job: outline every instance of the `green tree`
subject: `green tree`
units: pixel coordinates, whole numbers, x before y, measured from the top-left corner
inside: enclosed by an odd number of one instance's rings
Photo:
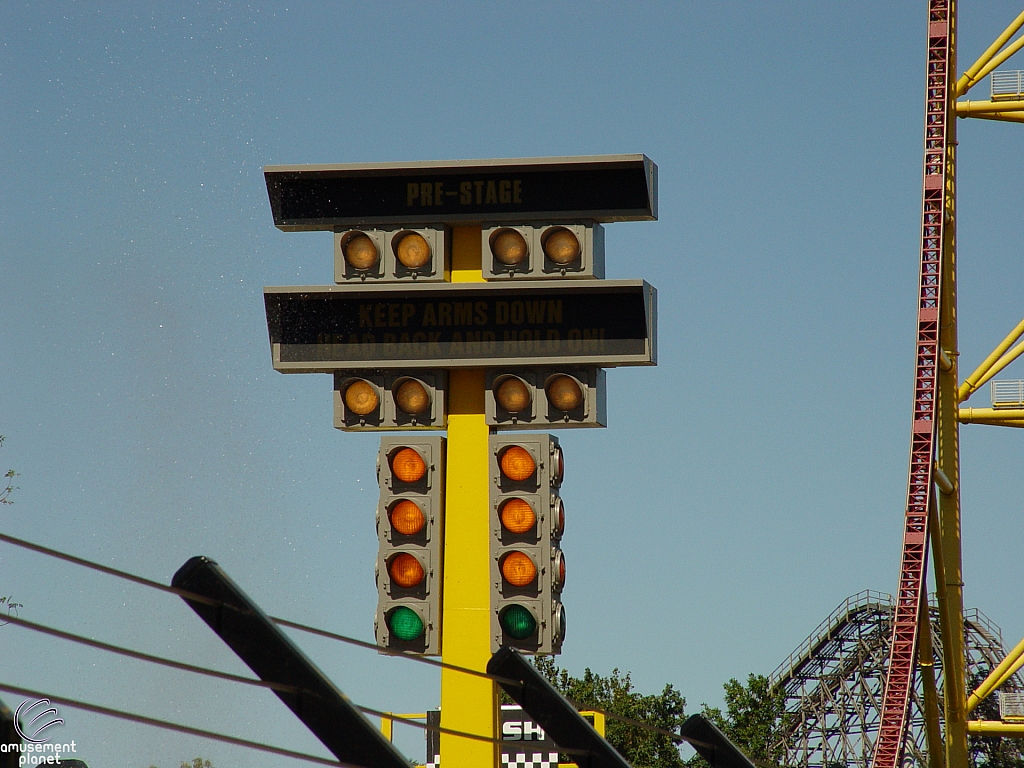
[[[200,757],[196,757],[191,762],[185,761],[181,762],[180,768],[214,768],[211,762]],[[158,768],[154,765],[150,765],[149,768]]]
[[[583,709],[591,708],[639,721],[663,730],[676,731],[684,720],[685,700],[671,684],[667,684],[659,695],[645,695],[635,691],[628,671],[623,675],[616,668],[607,678],[597,674],[587,668],[581,678],[572,677],[567,671],[556,666],[550,657],[537,657],[534,661],[535,666],[559,691]],[[606,739],[634,768],[678,768],[684,765],[676,745],[670,737],[633,725],[609,718],[606,723]]]
[[[780,765],[785,755],[783,736],[787,722],[784,698],[781,691],[774,692],[770,691],[768,678],[760,675],[749,674],[746,686],[734,678],[724,684],[726,710],[704,706],[703,715],[721,729],[726,736],[755,763],[762,765]],[[698,768],[707,764],[698,755],[688,761],[691,768]]]

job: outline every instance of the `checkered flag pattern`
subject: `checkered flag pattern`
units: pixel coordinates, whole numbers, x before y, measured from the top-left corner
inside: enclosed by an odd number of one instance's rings
[[[502,753],[502,768],[557,768],[558,764],[558,752],[553,752],[544,753],[538,752],[532,752],[528,758],[527,753],[521,752],[513,754]]]

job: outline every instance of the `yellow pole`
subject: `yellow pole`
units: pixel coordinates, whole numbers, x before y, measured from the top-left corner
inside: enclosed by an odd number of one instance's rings
[[[994,112],[982,112],[966,114],[960,117],[966,117],[998,121],[1015,122],[1019,123],[1024,122],[1024,111],[998,111]]]
[[[958,408],[958,420],[962,423],[987,423],[995,421],[1018,421],[1024,418],[1024,409],[982,408],[968,408]]]
[[[1021,355],[1024,351],[1024,342],[1022,342],[1001,357],[980,377],[974,385],[975,390],[981,387]]]
[[[442,617],[442,660],[447,663],[483,671],[490,657],[489,521],[488,430],[484,415],[484,370],[451,370],[448,385],[447,485],[445,519],[445,557]],[[444,727],[495,739],[497,732],[498,706],[497,687],[490,681],[443,668],[441,675],[441,722]],[[497,745],[443,733],[440,738],[441,764],[447,768],[492,768],[497,764]],[[453,233],[451,282],[482,282],[481,227],[454,227]]]
[[[1024,12],[1022,12],[981,56],[960,78],[956,85],[956,95],[960,96],[967,92],[984,75],[978,75],[983,67],[990,62],[992,58],[1024,24]]]
[[[971,84],[976,83],[995,69],[1023,47],[1024,47],[1024,36],[1014,41],[1010,46],[987,62],[973,75]],[[963,93],[958,90],[957,95]]]
[[[934,659],[931,630],[931,617],[927,597],[927,589],[921,589],[921,608],[919,624],[919,667],[922,683],[928,753],[928,768],[943,768],[944,764],[938,705],[938,697],[934,666]]]
[[[982,735],[991,735],[1007,737],[1015,737],[1019,738],[1024,737],[1024,723],[1006,723],[999,721],[969,721],[967,725],[967,729],[969,733]]]
[[[959,400],[963,402],[969,398],[979,385],[977,383],[985,374],[1002,356],[1010,347],[1024,332],[1024,319],[1015,328],[959,387]]]
[[[944,212],[947,223],[943,230],[941,273],[942,310],[940,318],[939,347],[954,364],[950,370],[938,370],[936,399],[937,465],[953,488],[952,494],[939,494],[937,499],[938,547],[941,551],[943,598],[939,604],[943,652],[945,751],[945,768],[969,768],[965,707],[966,699],[962,558],[960,537],[961,525],[957,364],[959,352],[958,341],[956,221],[956,129],[953,88],[950,82],[947,93],[947,122],[945,156],[946,186],[943,196]],[[957,56],[956,2],[951,0],[948,11],[953,22],[950,27],[948,64],[951,74],[955,74]]]
[[[975,113],[986,113],[1000,111],[1014,111],[1024,109],[1024,100],[1014,100],[998,101],[984,100],[976,101],[964,100],[955,103],[955,111],[958,116],[969,116]]]
[[[1002,684],[1024,664],[1024,640],[1023,639],[989,675],[968,698],[967,705],[967,713],[971,712],[979,702],[988,696],[991,692]]]

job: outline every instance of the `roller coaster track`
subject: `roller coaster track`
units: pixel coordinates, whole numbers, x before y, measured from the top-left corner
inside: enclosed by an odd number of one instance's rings
[[[934,469],[938,456],[940,356],[945,352],[940,346],[940,327],[949,317],[953,317],[953,346],[947,350],[955,360],[955,293],[944,295],[953,278],[955,230],[954,207],[955,130],[951,106],[955,93],[955,0],[929,0],[921,255],[919,278],[916,360],[907,501],[905,512],[902,554],[887,674],[873,764],[875,768],[898,768],[903,764],[904,736],[912,691],[922,613],[928,609],[925,594],[930,514],[933,510]]]
[[[770,691],[782,698],[784,713],[775,749],[780,750],[780,764],[796,768],[867,768],[874,751],[881,722],[880,714],[896,603],[890,595],[866,590],[845,600],[779,665],[769,678]],[[1005,655],[1001,630],[977,609],[966,610],[962,624],[967,675],[975,682],[987,676]],[[922,676],[916,675],[912,688],[903,740],[904,764],[907,768],[926,768],[933,762],[926,736],[925,695]],[[937,660],[944,658],[938,602],[929,603],[931,652]],[[1024,687],[1019,675],[1011,675],[999,690],[1018,692]],[[935,667],[936,677],[944,683],[941,660]],[[1018,759],[1019,749],[1003,754]]]

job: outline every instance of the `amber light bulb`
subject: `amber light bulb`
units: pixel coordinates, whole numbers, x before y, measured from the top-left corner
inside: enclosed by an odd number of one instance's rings
[[[419,533],[425,525],[425,516],[420,507],[413,501],[406,499],[400,501],[391,509],[390,518],[392,526],[395,530],[404,535],[413,535]]]
[[[395,403],[405,414],[416,415],[421,414],[430,407],[430,399],[426,389],[418,380],[407,380],[400,385],[395,394]]]
[[[562,411],[573,411],[583,403],[583,393],[579,384],[573,377],[566,375],[559,375],[550,382],[546,389],[547,400],[555,408]]]
[[[417,482],[424,477],[426,470],[426,465],[421,455],[414,449],[406,447],[395,453],[391,459],[391,470],[400,481],[407,483]]]
[[[507,266],[518,266],[526,260],[528,253],[528,249],[525,239],[520,232],[512,229],[506,229],[501,231],[496,235],[491,243],[491,249],[494,256],[497,261]]]
[[[528,409],[531,403],[531,397],[529,389],[524,381],[514,376],[509,376],[502,381],[495,392],[495,399],[499,406],[509,413],[518,414]]]
[[[531,477],[536,472],[536,464],[531,454],[521,446],[513,445],[503,452],[500,459],[500,469],[505,476],[514,481],[522,481]]]
[[[422,582],[424,575],[424,570],[421,564],[412,554],[402,553],[392,559],[388,566],[388,570],[392,580],[400,586],[406,588],[411,588]]]
[[[517,534],[525,533],[534,527],[536,523],[536,515],[531,505],[523,499],[513,497],[502,506],[500,515],[502,526],[512,533]]]
[[[346,241],[343,248],[344,258],[351,267],[358,270],[368,270],[375,266],[379,257],[378,250],[372,239],[362,232],[353,236]]]
[[[536,579],[537,573],[536,565],[528,555],[519,551],[513,551],[506,556],[502,562],[501,568],[504,579],[513,586],[522,587],[530,584]]]
[[[369,414],[376,410],[379,404],[379,398],[375,389],[369,382],[361,379],[353,382],[346,389],[344,395],[345,404],[348,410],[357,415],[364,416]]]
[[[564,266],[572,263],[578,259],[581,251],[579,242],[574,233],[567,229],[561,227],[552,231],[544,241],[543,249],[548,259],[556,264]]]
[[[425,266],[431,259],[431,249],[425,238],[418,233],[412,232],[402,237],[397,244],[396,255],[400,263],[411,269],[416,269]]]

